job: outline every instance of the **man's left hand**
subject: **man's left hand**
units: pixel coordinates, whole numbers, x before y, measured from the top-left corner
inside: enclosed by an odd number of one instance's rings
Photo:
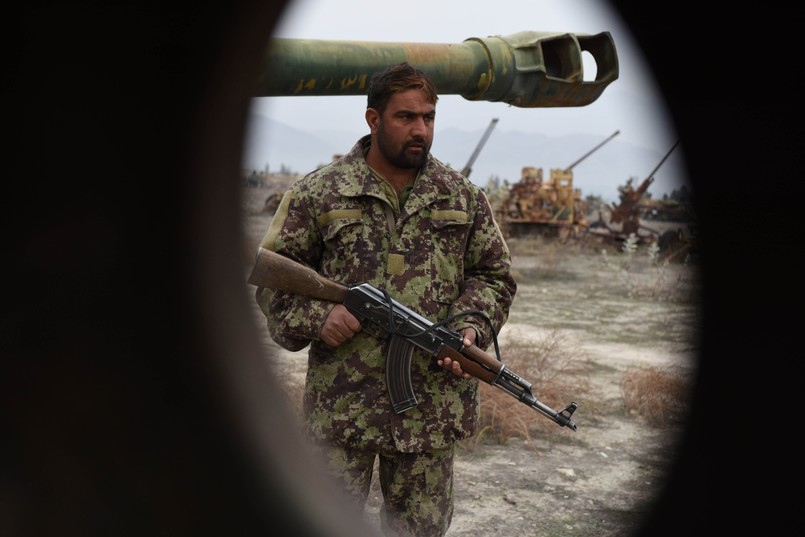
[[[463,372],[459,361],[455,361],[448,357],[437,361],[438,365],[446,370],[450,371],[455,375],[467,379],[473,378],[470,373]],[[464,336],[463,344],[465,348],[473,345],[477,336],[476,331],[472,328],[465,328],[459,331]]]

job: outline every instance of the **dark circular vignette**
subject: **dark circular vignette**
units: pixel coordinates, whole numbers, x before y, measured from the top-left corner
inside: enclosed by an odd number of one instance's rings
[[[2,219],[12,254],[2,320],[3,373],[0,377],[0,418],[5,434],[0,449],[0,534],[10,536],[177,535],[367,535],[349,518],[297,444],[278,388],[265,367],[248,312],[240,243],[238,174],[247,109],[268,39],[285,2],[199,2],[192,5],[45,1],[16,6],[4,14],[2,89],[8,122]]]
[[[796,67],[801,23],[770,8],[739,9],[727,2],[710,2],[706,11],[688,3],[662,2],[649,4],[635,0],[610,0],[641,46],[666,101],[683,149],[694,195],[703,280],[701,347],[693,405],[681,451],[670,473],[670,481],[641,533],[654,536],[713,531],[738,533],[754,526],[766,534],[784,533],[799,512],[792,496],[776,493],[780,484],[800,475],[801,463],[787,458],[784,437],[793,421],[786,414],[798,407],[799,377],[788,372],[790,350],[801,347],[799,315],[779,312],[780,303],[802,294],[803,260],[792,255],[793,246],[801,243],[801,216],[795,204],[805,157],[802,96],[788,93],[785,78]]]
[[[2,92],[7,109],[3,211],[7,288],[1,317],[3,372],[0,376],[0,417],[6,440],[0,446],[0,534],[13,536],[174,535],[263,535],[293,528],[295,535],[360,536],[362,530],[345,520],[335,500],[317,487],[315,465],[299,458],[282,412],[265,412],[281,405],[261,365],[244,289],[237,180],[252,78],[284,2],[199,2],[191,6],[54,2],[42,1],[12,8],[4,18]],[[705,287],[702,355],[690,422],[668,485],[639,535],[658,536],[760,526],[767,533],[781,532],[796,509],[776,485],[795,469],[788,461],[786,410],[798,408],[785,366],[801,330],[794,316],[777,314],[780,301],[797,295],[802,266],[788,254],[801,226],[786,220],[797,213],[783,203],[802,173],[801,99],[771,75],[790,71],[797,33],[794,21],[717,3],[705,12],[676,4],[612,0],[644,51],[666,99],[682,142],[697,203]]]

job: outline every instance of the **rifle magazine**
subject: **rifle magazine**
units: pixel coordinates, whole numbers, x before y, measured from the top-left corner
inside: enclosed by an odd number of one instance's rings
[[[385,372],[389,398],[395,413],[399,414],[417,405],[418,401],[414,392],[411,380],[410,364],[414,346],[403,337],[399,335],[393,335],[389,341],[387,351]]]

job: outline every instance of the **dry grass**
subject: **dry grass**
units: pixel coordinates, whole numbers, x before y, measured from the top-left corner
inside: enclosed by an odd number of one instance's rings
[[[657,368],[651,367],[629,371],[624,374],[621,384],[625,407],[627,411],[640,417],[652,426],[662,426],[682,421],[687,410],[687,404],[690,399],[691,381],[688,374],[681,370],[672,368]]]
[[[501,346],[502,359],[508,369],[532,384],[532,393],[539,401],[557,411],[561,411],[568,404],[590,391],[584,356],[580,349],[570,346],[554,331],[541,340],[536,342],[518,336],[510,337],[505,346]],[[483,383],[481,387],[481,429],[472,442],[491,441],[502,444],[511,438],[520,438],[531,444],[533,434],[566,431],[542,413],[526,404],[520,402],[510,394],[498,387]]]

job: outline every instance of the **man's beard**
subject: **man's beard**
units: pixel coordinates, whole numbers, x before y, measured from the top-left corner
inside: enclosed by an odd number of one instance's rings
[[[427,162],[427,158],[430,150],[430,146],[423,137],[415,138],[406,142],[398,153],[388,141],[381,123],[377,138],[378,148],[385,159],[398,168],[403,168],[408,169],[413,168],[417,169],[422,167]],[[412,143],[417,143],[422,146],[423,150],[419,155],[411,155],[406,152],[407,147]]]

